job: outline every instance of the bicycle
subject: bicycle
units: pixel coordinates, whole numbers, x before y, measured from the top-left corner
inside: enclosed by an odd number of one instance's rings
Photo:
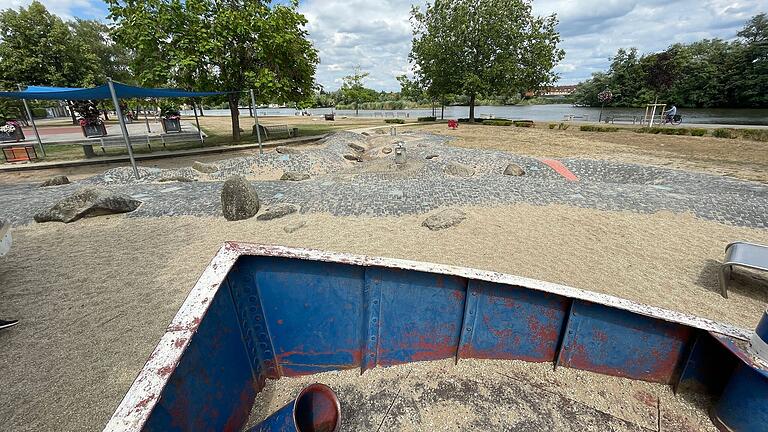
[[[678,125],[682,123],[682,116],[680,115],[675,115],[673,116],[666,116],[662,124],[663,125],[667,124]]]

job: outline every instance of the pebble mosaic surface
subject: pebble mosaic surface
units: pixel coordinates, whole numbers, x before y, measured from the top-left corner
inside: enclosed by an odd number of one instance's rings
[[[273,152],[217,161],[218,171],[206,175],[189,167],[176,169],[140,168],[141,180],[134,180],[130,167],[117,168],[68,185],[40,188],[37,183],[0,185],[0,216],[16,224],[31,223],[34,214],[51,206],[84,185],[97,185],[128,194],[144,203],[127,217],[153,217],[182,215],[221,216],[220,193],[223,181],[230,176],[243,175],[252,180],[263,204],[290,203],[300,206],[300,212],[326,212],[336,215],[382,216],[421,213],[448,206],[503,205],[518,203],[545,205],[554,203],[605,210],[626,210],[644,213],[663,211],[690,212],[701,218],[731,225],[758,228],[768,228],[768,185],[705,174],[624,163],[579,159],[560,159],[561,163],[578,177],[578,181],[568,181],[540,160],[503,152],[452,147],[449,137],[417,132],[401,134],[397,136],[343,132],[324,138],[322,145],[283,153]],[[472,177],[456,177],[444,173],[443,169],[451,161],[475,168]],[[311,179],[303,181],[278,180],[285,171],[309,172]],[[522,177],[502,175],[509,162],[519,164],[527,172]],[[395,164],[396,151],[387,152],[402,141],[406,155],[406,164]],[[360,161],[348,160],[344,155],[355,155]],[[362,153],[349,144],[365,147]],[[178,177],[194,181],[180,182]]]

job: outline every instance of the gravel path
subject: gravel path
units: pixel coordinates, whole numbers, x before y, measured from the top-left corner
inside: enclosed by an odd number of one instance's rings
[[[701,218],[730,225],[757,228],[768,228],[768,186],[711,175],[631,164],[581,159],[561,159],[562,163],[579,178],[579,182],[569,182],[539,160],[498,151],[463,149],[450,146],[450,138],[426,133],[405,133],[395,137],[387,135],[371,136],[342,132],[327,138],[322,146],[289,154],[269,153],[217,161],[218,171],[206,175],[190,168],[174,169],[141,168],[142,181],[132,180],[130,168],[119,168],[64,186],[38,189],[37,184],[2,185],[0,215],[17,224],[30,223],[35,213],[46,208],[85,185],[99,185],[132,195],[144,204],[129,217],[150,217],[184,215],[203,216],[221,216],[219,196],[223,180],[232,175],[244,175],[253,181],[261,199],[267,205],[283,202],[301,205],[301,213],[326,212],[340,216],[386,216],[422,213],[444,206],[501,205],[523,203],[539,205],[560,204],[605,210],[626,210],[644,213],[663,211],[690,212]],[[404,141],[408,158],[404,168],[394,165],[394,153],[384,154],[380,150],[396,141]],[[443,174],[444,167],[452,161],[475,167],[475,175],[466,178]],[[300,182],[278,181],[284,171],[310,172],[312,179]],[[509,162],[517,163],[525,169],[526,175],[519,177],[501,175]],[[158,182],[172,176],[184,176],[198,179],[193,182]],[[357,153],[349,146],[350,142],[367,147],[365,152]],[[349,161],[343,158],[345,154],[361,156],[362,162]]]

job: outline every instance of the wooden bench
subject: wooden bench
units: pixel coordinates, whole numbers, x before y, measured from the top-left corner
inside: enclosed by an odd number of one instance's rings
[[[285,138],[296,137],[298,134],[298,128],[291,128],[287,125],[264,125],[260,124],[258,125],[261,138],[264,140],[268,140],[281,138]],[[256,125],[254,125],[252,135],[257,137]]]
[[[333,113],[329,114],[324,114],[324,119],[327,121],[335,121],[335,114]]]
[[[167,144],[171,143],[195,141],[200,141],[200,135],[196,132],[173,132],[171,133],[157,133],[138,136],[133,137],[129,137],[131,144],[134,148],[138,145],[146,145],[149,151],[152,151],[152,139],[158,139],[165,150]],[[102,137],[98,138],[102,152],[105,153],[108,147],[119,148],[125,148],[125,142],[122,135],[116,136],[110,137]],[[84,141],[84,152],[88,158],[94,155],[89,155],[87,147],[93,144]]]
[[[768,272],[768,246],[744,242],[732,242],[726,246],[726,251],[725,258],[720,268],[719,278],[721,291],[721,295],[725,298],[728,298],[727,293],[727,282],[731,279],[733,266],[738,266],[751,269],[764,271]]]

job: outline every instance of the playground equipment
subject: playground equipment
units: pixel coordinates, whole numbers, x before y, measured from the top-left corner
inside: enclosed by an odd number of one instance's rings
[[[652,127],[656,121],[658,124],[662,124],[664,116],[664,112],[666,108],[666,104],[652,103],[654,104],[647,104],[646,106],[645,113],[642,119],[640,124],[644,126]],[[656,111],[658,107],[662,107],[661,108],[658,114],[658,120],[657,117]]]
[[[246,424],[256,396],[268,380],[358,367],[362,373],[375,367],[442,359],[479,359],[522,360],[671,385],[676,393],[706,393],[714,398],[710,418],[720,430],[736,432],[764,432],[768,421],[768,311],[764,314],[755,333],[701,318],[588,291],[500,273],[437,264],[274,246],[229,243],[223,246],[197,282],[104,430],[109,431],[239,430]],[[335,399],[325,392],[318,413],[328,413],[335,420]],[[300,401],[283,409],[280,419],[304,405]]]

